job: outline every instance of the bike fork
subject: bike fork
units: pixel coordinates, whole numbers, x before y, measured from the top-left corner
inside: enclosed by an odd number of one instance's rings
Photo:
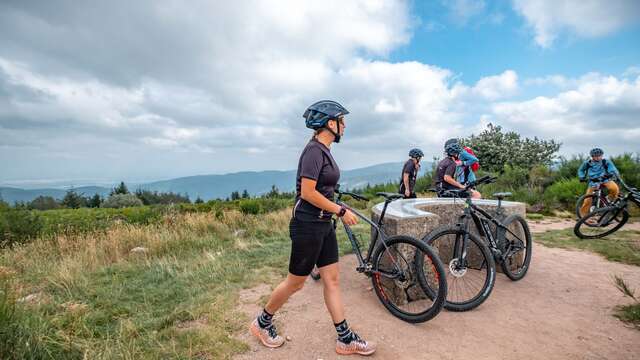
[[[454,244],[454,248],[453,259],[457,259],[458,262],[457,267],[466,267],[466,260],[468,244],[469,239],[468,224],[468,218],[465,217],[462,224],[459,224],[459,226],[463,231],[463,235],[457,234],[456,239]]]

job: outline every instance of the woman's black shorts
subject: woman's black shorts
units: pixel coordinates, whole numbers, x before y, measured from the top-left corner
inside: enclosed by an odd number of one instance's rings
[[[309,275],[315,265],[321,267],[338,262],[338,247],[336,235],[332,222],[305,222],[292,218],[290,222],[290,237],[292,241],[290,260],[289,267],[289,272],[294,275],[303,276]]]

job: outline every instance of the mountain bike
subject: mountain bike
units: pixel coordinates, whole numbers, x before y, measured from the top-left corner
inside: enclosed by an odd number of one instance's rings
[[[467,311],[479,306],[488,298],[494,286],[496,274],[496,263],[500,264],[505,275],[513,281],[521,280],[528,271],[532,254],[532,240],[529,228],[525,219],[519,215],[504,216],[501,201],[512,193],[497,193],[493,195],[498,199],[496,214],[491,214],[479,207],[468,196],[464,201],[464,211],[455,225],[446,225],[436,228],[422,239],[434,249],[444,264],[448,265],[447,277],[448,293],[445,308],[454,311]],[[444,195],[457,199],[472,187],[493,182],[497,179],[485,176],[459,190],[443,190]],[[479,235],[471,232],[472,221]]]
[[[356,271],[362,273],[371,278],[374,290],[378,298],[388,311],[395,316],[407,322],[416,323],[428,321],[437,315],[442,309],[445,302],[447,291],[447,286],[444,266],[432,248],[417,239],[403,235],[387,236],[383,229],[384,224],[383,220],[388,206],[392,201],[403,198],[400,194],[380,192],[375,195],[385,197],[384,207],[376,224],[363,214],[350,207],[342,201],[342,196],[349,196],[356,200],[369,201],[365,196],[345,191],[340,191],[338,187],[335,191],[337,195],[336,203],[346,207],[371,227],[371,238],[366,255],[363,255],[360,242],[357,236],[350,227],[343,222],[343,226],[358,261]],[[320,279],[319,274],[313,279]],[[338,225],[334,219],[334,227]]]
[[[581,209],[585,200],[591,200],[591,205],[587,214],[591,212],[602,207],[610,206],[612,202],[608,198],[603,190],[606,189],[604,181],[610,179],[614,177],[614,175],[610,174],[592,178],[590,178],[589,181],[595,183],[594,190],[591,194],[585,194],[579,197],[576,203],[576,213],[577,219],[579,219],[586,215],[581,213]]]
[[[611,234],[623,227],[629,219],[628,208],[630,201],[640,207],[640,191],[633,187],[629,186],[619,177],[618,181],[626,191],[626,195],[621,196],[614,202],[608,206],[595,209],[585,216],[580,218],[574,227],[574,234],[582,239],[590,239],[601,238]]]

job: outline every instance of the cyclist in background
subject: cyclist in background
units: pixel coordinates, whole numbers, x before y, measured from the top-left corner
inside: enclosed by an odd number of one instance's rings
[[[400,181],[399,192],[401,194],[403,194],[405,199],[410,198],[416,198],[415,189],[415,185],[417,177],[420,167],[420,161],[424,154],[419,148],[415,148],[410,150],[409,155],[410,159],[408,159],[403,168]]]
[[[460,161],[460,156],[463,152],[466,153],[456,139],[450,139],[445,144],[445,151],[446,157],[438,163],[434,180],[434,185],[437,191],[439,197],[450,197],[452,196],[445,191],[447,190],[465,189],[465,185],[456,180],[456,171],[458,167],[457,161]],[[468,189],[470,190],[459,193],[459,197],[470,197],[476,199],[481,198],[481,194],[477,191],[473,189]]]
[[[472,168],[475,164],[479,164],[479,160],[475,155],[471,153],[469,148],[460,146],[464,150],[460,152],[458,160],[456,162],[457,164],[456,175],[454,178],[461,184],[465,185],[476,180],[476,175]],[[458,139],[453,138],[445,141],[445,149],[448,144],[454,144],[452,143],[460,144]]]
[[[619,188],[615,181],[611,181],[614,177],[619,176],[619,172],[612,161],[605,159],[603,150],[599,148],[595,148],[590,151],[591,159],[584,161],[578,169],[578,176],[581,182],[588,182],[588,188],[586,192],[587,195],[592,194],[596,189],[599,183],[592,179],[602,177],[602,184],[607,188],[609,201],[614,201],[618,196],[619,192]],[[589,213],[592,202],[592,198],[588,196],[584,201],[579,214],[583,217]]]

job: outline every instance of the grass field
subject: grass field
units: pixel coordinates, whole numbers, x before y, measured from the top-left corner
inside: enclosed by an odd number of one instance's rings
[[[234,311],[239,290],[264,282],[274,284],[286,275],[290,242],[288,235],[289,209],[266,214],[247,215],[237,211],[227,211],[221,216],[211,213],[190,213],[167,216],[160,222],[149,224],[116,223],[105,231],[68,235],[45,236],[27,244],[4,250],[0,255],[0,359],[41,358],[140,359],[175,358],[227,358],[246,349],[246,345],[229,336],[244,328],[249,320]],[[351,250],[341,230],[340,234],[341,254]],[[357,232],[364,235],[369,231],[364,225],[357,225]],[[145,248],[140,252],[130,252],[135,247]]]

